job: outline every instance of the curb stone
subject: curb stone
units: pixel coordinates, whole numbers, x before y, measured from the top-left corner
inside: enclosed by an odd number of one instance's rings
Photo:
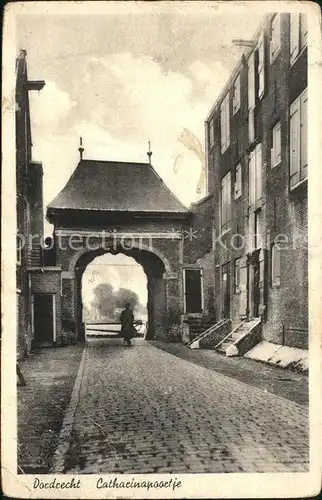
[[[68,451],[75,413],[79,402],[80,389],[84,371],[86,356],[87,352],[87,348],[85,345],[82,356],[72,391],[71,397],[65,413],[62,426],[59,434],[58,445],[54,453],[52,466],[50,468],[50,473],[64,473],[64,468],[65,456]]]

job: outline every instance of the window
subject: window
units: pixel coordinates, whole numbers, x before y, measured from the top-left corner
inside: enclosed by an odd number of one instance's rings
[[[308,159],[307,156],[307,129],[308,125],[307,120],[307,89],[290,105],[290,188],[294,187],[300,182],[307,178]]]
[[[280,51],[281,41],[281,32],[280,19],[280,15],[276,14],[273,18],[271,22],[271,36],[270,49],[270,53],[271,63],[274,60]]]
[[[235,176],[234,195],[234,199],[238,199],[241,196],[242,192],[242,173],[241,164],[239,163],[236,167],[235,172]]]
[[[231,173],[229,172],[226,176],[222,178],[221,183],[221,229],[228,229],[231,218]]]
[[[254,108],[255,106],[255,75],[254,56],[254,52],[250,57],[248,61],[248,108],[249,110]]]
[[[240,259],[236,259],[234,265],[234,293],[237,294],[240,292],[240,287],[239,289],[240,283]]]
[[[271,168],[273,168],[281,163],[281,125],[279,121],[274,127],[272,131],[272,138],[271,159]]]
[[[209,145],[211,148],[214,144],[214,120],[212,119],[209,121],[208,128]]]
[[[249,209],[250,213],[254,211],[257,208],[261,206],[262,190],[262,155],[261,144],[258,144],[255,149],[250,153],[249,162]]]
[[[199,314],[203,312],[203,288],[202,269],[184,269],[184,286],[185,301],[184,303],[185,307],[184,313],[192,313]]]
[[[280,251],[279,245],[273,244],[271,248],[271,282],[272,286],[279,286],[280,284],[280,255],[281,249]]]
[[[258,98],[260,99],[263,97],[265,88],[265,59],[264,52],[265,48],[264,43],[264,37],[262,34],[259,39],[257,50],[258,58],[257,72],[258,78]]]
[[[229,94],[228,92],[225,98],[221,104],[220,109],[221,132],[221,153],[224,153],[226,151],[230,144],[230,121],[229,98]]]
[[[255,129],[256,131],[255,124],[255,108],[249,110],[248,121],[248,127],[249,139],[249,143],[252,144],[255,140]]]
[[[234,82],[233,89],[233,114],[235,114],[240,108],[240,75],[238,75]]]
[[[16,264],[20,266],[22,263],[22,241],[21,237],[17,235],[16,240]]]
[[[293,64],[299,54],[304,48],[307,44],[308,31],[307,20],[307,14],[296,14],[291,14],[290,17],[290,63]]]

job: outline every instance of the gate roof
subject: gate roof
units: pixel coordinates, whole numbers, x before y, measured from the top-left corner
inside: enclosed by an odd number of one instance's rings
[[[189,210],[174,195],[149,163],[139,163],[111,161],[81,160],[64,188],[48,206],[48,213],[62,210],[124,212],[136,212],[184,214],[188,214]]]

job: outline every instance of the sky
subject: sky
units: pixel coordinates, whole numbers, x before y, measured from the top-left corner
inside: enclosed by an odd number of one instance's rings
[[[141,162],[147,162],[148,140],[151,144],[153,166],[166,183],[186,206],[207,194],[204,189],[196,190],[202,169],[201,160],[180,141],[181,132],[187,128],[200,142],[204,150],[204,121],[234,67],[241,58],[242,49],[232,43],[232,39],[251,39],[261,20],[261,14],[250,14],[244,7],[234,8],[233,15],[221,7],[203,11],[196,9],[183,9],[179,12],[156,5],[151,7],[134,3],[134,7],[120,13],[110,12],[103,14],[77,13],[78,4],[74,3],[73,14],[55,15],[49,7],[47,15],[21,14],[17,21],[17,49],[27,49],[29,79],[43,79],[47,83],[41,92],[30,92],[31,117],[34,160],[43,162],[44,174],[44,205],[48,204],[64,186],[78,163],[79,157],[78,149],[79,137],[83,137],[84,158]],[[126,270],[119,266],[117,271],[102,267],[103,277],[117,283],[120,276],[124,276],[122,287],[134,281],[142,282],[140,269],[129,278]],[[139,295],[145,300],[145,286],[140,285]],[[100,258],[108,263],[111,256],[106,255]],[[46,223],[45,232],[50,234],[51,228]]]

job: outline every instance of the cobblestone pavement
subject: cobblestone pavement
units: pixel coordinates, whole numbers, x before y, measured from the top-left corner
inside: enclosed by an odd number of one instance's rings
[[[78,406],[75,415],[70,446],[65,458],[65,473],[136,473],[161,472],[177,473],[206,472],[210,473],[231,472],[295,472],[308,470],[308,415],[306,409],[290,401],[273,395],[176,357],[153,346],[141,339],[137,339],[134,346],[129,348],[122,345],[109,345],[108,341],[91,340],[87,348]]]
[[[290,369],[284,369],[277,366],[272,366],[263,362],[253,360],[242,356],[234,357],[228,357],[213,350],[196,349],[192,350],[181,343],[174,343],[155,341],[149,341],[152,345],[164,350],[178,357],[225,375],[285,398],[304,406],[308,405],[309,399],[308,374],[296,372]]]
[[[24,360],[20,362],[20,366],[27,384],[27,386],[17,386],[18,462],[18,473],[47,473],[51,465],[52,456],[57,445],[59,432],[61,427],[65,411],[67,407],[82,354],[83,349],[80,345],[55,348],[39,349]]]

